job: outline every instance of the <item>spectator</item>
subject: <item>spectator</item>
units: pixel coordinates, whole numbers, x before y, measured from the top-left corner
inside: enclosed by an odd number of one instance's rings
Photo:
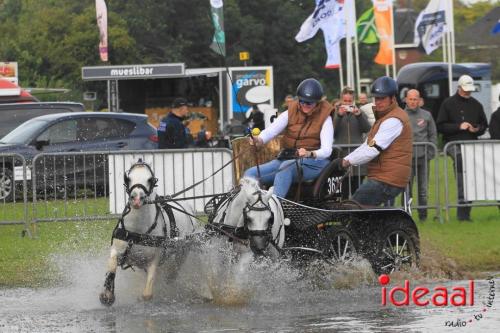
[[[335,144],[361,144],[363,141],[363,134],[367,133],[371,127],[366,117],[354,103],[354,90],[346,86],[341,92],[339,102],[335,108],[333,120]],[[366,174],[366,167],[362,166],[354,169],[353,173],[350,177],[346,177],[342,185],[343,191],[342,191],[344,200],[350,197],[348,195],[354,193],[361,183],[363,178]],[[354,148],[343,148],[343,156],[348,155]]]
[[[182,122],[185,128],[186,144],[186,148],[194,146],[195,142],[194,141],[193,136],[189,127],[191,121],[187,119],[186,119]]]
[[[359,105],[361,106],[365,105],[369,103],[367,94],[365,93],[360,93],[358,97]]]
[[[252,108],[252,110],[249,116],[244,122],[244,124],[247,124],[250,129],[257,128],[259,128],[262,132],[265,128],[265,125],[264,114],[259,108],[257,104],[255,104]]]
[[[371,127],[373,125],[375,121],[375,114],[373,109],[375,105],[374,103],[369,101],[366,93],[361,93],[359,97],[360,107],[361,112],[365,115]]]
[[[487,121],[482,104],[470,95],[475,90],[474,81],[469,75],[462,75],[459,79],[457,93],[443,101],[439,110],[437,120],[437,127],[439,132],[443,134],[444,143],[465,140],[475,140],[486,131],[487,125]],[[457,186],[458,204],[471,204],[464,201],[463,170],[461,150],[459,146],[455,146],[452,152],[447,152],[453,160]],[[457,219],[461,221],[471,221],[470,217],[471,207],[459,206],[457,209]]]
[[[490,121],[489,128],[490,138],[493,140],[500,140],[500,107],[498,107],[496,111],[492,113]]]
[[[177,148],[187,148],[187,141],[186,128],[183,123],[184,118],[186,117],[188,113],[187,100],[183,98],[176,98],[173,103],[171,112],[161,120],[158,130],[159,146],[160,149]]]
[[[427,142],[437,145],[437,132],[435,123],[431,113],[421,108],[420,105],[421,98],[418,90],[412,89],[407,91],[405,100],[406,104],[405,110],[409,117],[413,135],[413,142]],[[418,206],[427,206],[427,193],[429,174],[429,161],[434,158],[435,150],[426,145],[418,145],[413,147],[412,174],[410,184],[410,197],[412,197],[413,180],[416,175],[417,178]],[[425,221],[427,218],[427,208],[418,208],[419,221]]]

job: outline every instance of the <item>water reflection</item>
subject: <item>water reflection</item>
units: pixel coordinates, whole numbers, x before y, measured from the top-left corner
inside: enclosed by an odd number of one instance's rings
[[[61,282],[60,287],[39,290],[23,289],[12,289],[0,290],[0,332],[78,332],[82,331],[107,332],[229,332],[235,331],[256,332],[401,332],[444,331],[445,321],[469,317],[480,309],[488,292],[487,281],[476,281],[476,300],[478,307],[451,308],[417,307],[400,308],[380,306],[380,288],[367,263],[363,261],[347,267],[343,266],[334,269],[319,262],[307,267],[297,267],[285,261],[276,263],[263,261],[256,263],[246,259],[236,261],[216,243],[199,251],[193,251],[175,274],[158,282],[153,301],[146,303],[139,300],[144,281],[143,272],[119,271],[117,275],[116,290],[117,300],[115,306],[108,308],[101,306],[97,297],[103,281],[106,252],[77,257],[53,257],[60,270],[67,273],[67,279]],[[468,331],[495,332],[500,326],[499,300],[495,298],[493,307],[486,312],[482,320],[468,324]],[[457,285],[456,281],[448,281],[446,285]],[[168,263],[162,270],[172,270]],[[432,282],[425,285],[432,288]],[[500,280],[495,279],[498,287]]]

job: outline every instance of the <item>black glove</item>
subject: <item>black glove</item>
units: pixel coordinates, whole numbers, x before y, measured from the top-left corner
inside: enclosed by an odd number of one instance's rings
[[[333,170],[342,172],[346,170],[345,169],[343,166],[343,158],[337,158],[332,161],[333,167],[332,171]]]

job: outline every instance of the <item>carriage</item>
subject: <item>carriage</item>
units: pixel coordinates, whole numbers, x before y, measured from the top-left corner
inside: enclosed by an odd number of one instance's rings
[[[340,150],[334,150],[330,158],[331,162],[323,170],[319,177],[313,181],[293,185],[286,198],[277,198],[278,202],[273,204],[282,215],[284,220],[280,226],[272,225],[277,222],[270,220],[269,233],[270,243],[281,253],[286,252],[295,258],[304,259],[318,256],[332,262],[347,262],[355,260],[361,256],[368,259],[377,275],[419,266],[419,237],[417,227],[409,212],[401,209],[370,207],[362,206],[353,201],[342,201],[342,180],[348,175],[335,169],[333,160],[341,155]],[[259,254],[258,246],[251,244],[252,231],[246,227],[246,216],[242,216],[243,222],[238,226],[225,223],[227,207],[240,191],[238,187],[231,191],[214,197],[205,205],[205,212],[208,216],[207,229],[226,235],[230,241],[247,241],[254,252]],[[263,163],[274,158],[279,150],[279,141],[276,139],[267,145],[249,153],[245,153],[252,149],[245,138],[233,140],[234,172],[237,180],[241,178],[242,173],[245,169],[258,163]],[[260,194],[255,199],[262,202],[257,210],[270,209],[271,204],[265,205]],[[246,204],[242,215],[255,209],[255,203]],[[273,243],[272,235],[273,230],[281,233]],[[272,212],[271,218],[277,220],[276,212]]]
[[[112,234],[111,248],[103,290],[98,296],[102,304],[109,306],[115,302],[114,284],[117,267],[125,269],[134,266],[145,270],[147,275],[142,297],[145,301],[153,297],[153,284],[158,266],[164,261],[166,248],[175,249],[179,244],[195,241],[200,234],[202,239],[221,236],[234,243],[242,243],[245,250],[259,256],[270,254],[277,256],[286,255],[300,262],[313,258],[320,257],[331,263],[353,262],[361,256],[369,260],[376,274],[387,273],[418,266],[419,258],[419,239],[417,227],[408,212],[400,209],[387,209],[364,207],[353,201],[342,201],[342,181],[347,175],[336,170],[333,161],[341,152],[335,149],[330,162],[314,181],[295,184],[289,192],[290,198],[281,198],[262,188],[256,179],[241,178],[240,185],[225,193],[213,196],[204,207],[209,220],[203,233],[200,221],[189,208],[182,205],[176,197],[190,188],[185,189],[170,196],[158,196],[155,191],[157,180],[151,167],[140,159],[124,174],[124,184],[128,197],[128,202]],[[247,139],[243,138],[233,141],[233,164],[236,177],[240,179],[242,171],[251,166],[274,158],[279,150],[279,143],[276,139],[261,150],[249,146]],[[190,186],[197,186],[203,180]]]

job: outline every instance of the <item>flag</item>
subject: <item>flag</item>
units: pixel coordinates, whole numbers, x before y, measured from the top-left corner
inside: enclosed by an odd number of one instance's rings
[[[343,15],[343,0],[336,1],[332,0],[328,1],[322,0],[316,0],[316,6],[314,11],[303,23],[295,38],[297,42],[301,43],[315,36],[319,29],[323,30],[325,46],[327,53],[327,61],[325,67],[328,68],[340,68],[340,47],[339,43],[342,38],[345,38],[346,31],[345,27],[346,21]]]
[[[226,54],[225,45],[224,18],[223,13],[223,0],[210,0],[211,8],[212,22],[214,26],[215,30],[212,42],[210,46],[211,49],[220,55],[225,57]]]
[[[375,23],[374,11],[373,7],[363,13],[360,17],[357,22],[357,28],[358,38],[359,42],[367,44],[374,44],[379,42],[377,31]]]
[[[393,64],[393,56],[394,40],[392,28],[392,17],[391,13],[392,9],[392,5],[391,0],[373,0],[374,10],[375,23],[380,43],[379,46],[379,51],[374,60],[376,64],[387,65]]]
[[[428,55],[430,54],[436,49],[440,47],[443,35],[446,31],[446,0],[431,0],[425,9],[418,16],[415,24],[414,43],[420,45],[420,43]]]
[[[500,19],[499,19],[495,26],[493,28],[491,32],[493,34],[495,34],[500,33]]]
[[[96,13],[97,23],[99,30],[100,41],[99,45],[99,49],[100,59],[105,62],[108,61],[108,44],[107,21],[107,10],[106,5],[104,0],[96,0]]]

